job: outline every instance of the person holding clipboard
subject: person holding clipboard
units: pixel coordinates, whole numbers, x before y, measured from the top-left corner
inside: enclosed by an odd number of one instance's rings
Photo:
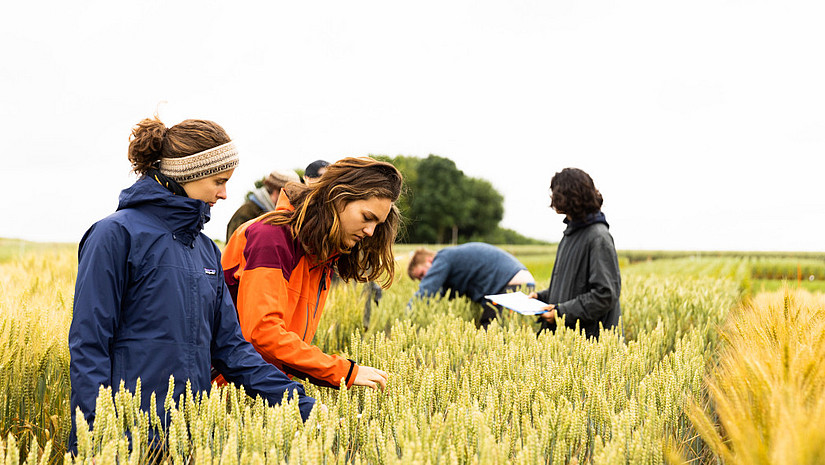
[[[586,336],[598,339],[601,326],[607,330],[619,324],[621,313],[620,302],[621,280],[619,265],[613,239],[608,230],[609,226],[601,209],[603,199],[590,176],[580,169],[567,168],[555,174],[551,181],[551,206],[556,212],[565,216],[564,222],[567,226],[558,247],[549,288],[543,291],[530,293],[530,297],[549,303],[539,317],[542,326],[540,330],[555,330],[558,318],[563,316],[565,326],[575,328],[577,323]]]

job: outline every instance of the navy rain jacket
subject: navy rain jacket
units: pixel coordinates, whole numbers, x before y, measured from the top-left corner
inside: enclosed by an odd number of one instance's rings
[[[190,379],[194,394],[211,388],[210,366],[214,366],[230,382],[244,385],[249,395],[260,395],[272,404],[280,403],[285,391],[298,390],[300,414],[306,420],[315,400],[306,396],[302,385],[292,381],[282,372],[262,359],[252,345],[243,338],[235,309],[224,282],[219,249],[201,230],[209,219],[210,207],[203,201],[174,195],[152,179],[143,176],[131,187],[122,191],[117,212],[94,224],[85,234],[80,244],[72,323],[69,332],[72,428],[69,443],[71,450],[76,450],[75,412],[78,406],[91,426],[94,420],[94,408],[100,385],[110,386],[117,392],[121,379],[133,394],[138,377],[142,386],[141,409],[156,408],[161,419],[165,419],[163,404],[170,375],[175,379],[174,397],[176,401],[185,390],[186,381]],[[155,391],[158,406],[149,406],[150,394]]]

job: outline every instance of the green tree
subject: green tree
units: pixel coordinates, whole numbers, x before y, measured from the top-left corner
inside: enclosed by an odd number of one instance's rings
[[[465,177],[462,182],[464,191],[464,202],[466,202],[466,214],[459,226],[459,236],[465,238],[485,236],[495,230],[503,217],[504,209],[503,204],[504,198],[492,185],[489,181],[477,178]]]
[[[434,155],[430,155],[418,163],[417,170],[417,180],[413,194],[410,200],[410,208],[409,213],[412,227],[416,234],[412,235],[410,239],[426,242],[445,243],[451,239],[454,229],[458,228],[466,219],[468,212],[465,192],[464,173],[458,169],[452,160]]]
[[[514,231],[502,229],[498,226],[504,214],[503,197],[488,180],[466,176],[450,159],[431,154],[426,158],[399,155],[395,157],[383,155],[370,155],[374,158],[391,163],[398,168],[404,178],[404,189],[397,205],[404,219],[399,241],[410,243],[461,243],[473,240],[504,244],[542,243],[520,235]]]

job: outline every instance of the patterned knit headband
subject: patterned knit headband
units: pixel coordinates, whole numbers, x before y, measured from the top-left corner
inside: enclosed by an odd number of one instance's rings
[[[161,173],[173,179],[179,183],[185,183],[190,182],[217,174],[235,168],[239,162],[238,151],[232,141],[222,145],[186,157],[174,158],[161,158],[159,169]]]

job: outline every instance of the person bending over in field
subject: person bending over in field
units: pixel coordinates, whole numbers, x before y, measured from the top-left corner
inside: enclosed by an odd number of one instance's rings
[[[186,120],[168,129],[157,118],[143,120],[133,129],[128,154],[134,172],[141,176],[133,185],[121,192],[117,211],[92,225],[80,242],[72,321],[69,333],[72,426],[69,442],[70,451],[77,452],[75,413],[79,409],[90,426],[94,423],[96,398],[101,384],[117,391],[122,380],[133,393],[139,377],[142,388],[141,408],[147,411],[155,407],[165,423],[164,406],[170,375],[174,375],[174,399],[183,394],[188,379],[194,394],[211,389],[210,365],[215,367],[227,380],[244,385],[249,394],[261,396],[273,404],[280,403],[285,392],[298,391],[301,416],[306,419],[316,401],[304,394],[303,386],[289,379],[284,373],[266,362],[242,336],[235,310],[225,285],[217,246],[201,230],[210,217],[211,206],[227,196],[225,186],[239,161],[234,143],[217,123],[204,120]],[[157,405],[149,405],[151,392],[156,392]]]
[[[408,303],[408,309],[416,299],[421,299],[436,295],[447,295],[451,298],[462,294],[482,306],[480,325],[485,328],[500,314],[501,309],[483,296],[503,293],[525,287],[531,291],[535,285],[535,280],[527,268],[508,252],[489,244],[478,242],[472,242],[456,246],[445,247],[437,252],[423,247],[415,251],[408,266],[408,274],[412,279],[421,281],[417,291]]]
[[[326,354],[311,343],[324,309],[330,283],[330,274],[334,269],[344,281],[368,282],[386,275],[385,286],[392,282],[395,267],[392,248],[401,217],[395,205],[402,188],[402,175],[393,165],[368,158],[346,158],[328,166],[318,182],[309,186],[289,184],[281,195],[276,210],[240,227],[227,243],[222,261],[227,284],[237,309],[243,333],[265,359],[290,375],[301,377],[321,386],[338,387],[342,380],[348,388],[354,385],[384,389],[388,373],[372,367],[359,365],[340,356]]]
[[[621,314],[620,301],[621,279],[615,246],[604,215],[601,211],[603,199],[590,176],[580,169],[567,168],[555,174],[551,181],[551,207],[559,214],[565,215],[564,222],[567,226],[558,247],[549,288],[530,296],[550,304],[539,320],[542,324],[541,330],[555,330],[558,317],[563,316],[566,327],[575,328],[577,323],[588,337],[598,338],[600,323],[606,330],[615,327],[619,322]]]

